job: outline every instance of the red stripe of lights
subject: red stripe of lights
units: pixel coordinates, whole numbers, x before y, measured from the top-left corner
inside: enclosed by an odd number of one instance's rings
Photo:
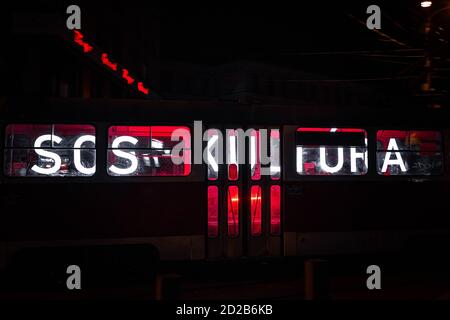
[[[107,54],[106,53],[102,53],[101,59],[102,63],[111,69],[111,70],[116,71],[117,71],[117,63],[112,63],[109,59]]]
[[[144,86],[143,82],[137,81],[130,73],[127,69],[123,68],[119,68],[118,64],[111,61],[107,53],[101,53],[99,59],[103,65],[112,71],[117,73],[129,86],[134,86],[140,92],[145,95],[148,95],[150,90]],[[94,47],[88,43],[84,39],[84,35],[79,31],[74,29],[74,37],[73,41],[82,48],[84,53],[88,53],[93,51]]]
[[[127,69],[123,69],[122,72],[122,78],[126,80],[129,85],[133,83],[136,80],[129,75],[129,71]]]

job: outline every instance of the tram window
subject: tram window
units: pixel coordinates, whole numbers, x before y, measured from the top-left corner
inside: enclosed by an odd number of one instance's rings
[[[219,214],[218,216],[219,200],[218,187],[216,186],[208,186],[208,237],[213,238],[217,237],[218,236],[219,228]]]
[[[95,128],[90,125],[57,124],[53,125],[11,124],[6,127],[5,138],[4,163],[4,171],[7,176],[30,177],[49,176],[53,177],[72,176],[92,176],[96,172]]]
[[[252,236],[260,236],[262,231],[262,225],[261,216],[262,210],[261,203],[262,205],[261,198],[262,198],[261,193],[261,186],[253,185],[251,188],[250,197],[251,195],[250,204],[250,230]]]
[[[278,235],[280,234],[281,226],[281,187],[278,185],[272,185],[270,191],[270,233],[273,235]]]
[[[367,173],[368,166],[367,143],[367,134],[364,129],[344,128],[298,128],[296,134],[296,170],[299,175],[363,175]]]
[[[221,136],[220,131],[216,129],[207,129],[207,136],[208,140],[207,145],[207,172],[208,180],[217,180],[219,172],[219,163],[221,163],[221,156],[220,152],[221,152],[220,146]]]
[[[108,141],[108,155],[107,162],[108,174],[114,176],[186,176],[190,174],[191,168],[191,143],[190,128],[181,126],[113,126],[109,128]]]
[[[239,188],[236,186],[229,186],[227,194],[227,203],[228,237],[239,237]]]
[[[377,172],[381,175],[439,175],[442,171],[443,165],[442,142],[442,137],[440,131],[424,131],[414,130],[410,131],[390,130],[379,130],[377,133]]]

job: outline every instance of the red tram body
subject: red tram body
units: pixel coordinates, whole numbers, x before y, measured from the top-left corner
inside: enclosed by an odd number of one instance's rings
[[[2,267],[6,267],[10,256],[21,249],[69,246],[152,244],[163,260],[189,260],[252,257],[308,256],[380,252],[399,252],[428,239],[439,242],[450,240],[450,204],[447,197],[450,193],[449,139],[448,114],[445,110],[412,111],[405,117],[404,111],[327,109],[310,107],[254,105],[220,102],[134,101],[55,99],[38,101],[7,101],[0,111],[1,170],[0,177],[0,250]],[[261,175],[257,160],[253,165],[229,162],[210,169],[206,163],[173,165],[169,153],[173,145],[169,137],[174,130],[182,129],[185,148],[180,158],[193,160],[195,152],[208,150],[208,141],[195,141],[194,120],[202,122],[201,134],[253,128],[255,142],[260,138],[258,129],[268,129],[272,157],[278,151],[277,164],[270,168],[270,175]],[[252,158],[249,138],[246,142],[245,159]],[[233,158],[226,143],[224,156]]]

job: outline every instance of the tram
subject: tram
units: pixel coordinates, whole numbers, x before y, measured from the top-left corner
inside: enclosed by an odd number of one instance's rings
[[[158,101],[87,99],[10,99],[0,108],[0,196],[0,250],[2,267],[6,267],[12,255],[26,248],[124,246],[152,245],[162,260],[207,260],[252,257],[314,256],[384,252],[400,252],[428,240],[443,243],[450,239],[450,184],[448,111],[440,110],[380,110],[251,104],[213,101]],[[173,151],[181,142],[182,146],[176,155]]]

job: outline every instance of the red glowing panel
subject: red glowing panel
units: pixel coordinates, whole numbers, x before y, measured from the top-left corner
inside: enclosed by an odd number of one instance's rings
[[[151,148],[151,126],[111,126],[108,131],[108,144],[111,148],[112,143],[117,137],[124,136],[128,136],[136,138],[138,142],[134,145],[135,146],[131,145],[127,147],[142,148]],[[128,146],[123,144],[122,146]]]
[[[93,47],[84,41],[83,40],[84,36],[79,31],[75,30],[74,31],[74,42],[81,46],[83,48],[83,52],[87,53],[93,50]]]
[[[218,191],[218,187],[216,186],[208,186],[208,237],[213,238],[214,238],[218,236],[219,228],[218,201],[219,201],[218,196],[219,196]]]
[[[236,186],[229,186],[227,194],[227,209],[228,231],[228,237],[235,237],[239,236],[239,188]]]
[[[136,80],[129,75],[129,71],[127,69],[123,69],[122,72],[122,78],[126,80],[129,85],[133,83]]]
[[[250,226],[252,236],[260,236],[262,232],[262,223],[261,216],[262,218],[261,195],[261,187],[255,185],[251,187],[250,197],[251,195],[250,204],[250,217],[251,221]]]
[[[144,86],[142,82],[138,82],[138,87],[137,85],[138,90],[146,95],[148,95],[149,91],[149,89],[144,87]]]
[[[281,223],[281,187],[278,185],[273,185],[271,186],[270,195],[270,231],[272,235],[280,235]]]
[[[238,168],[237,164],[229,164],[228,167],[229,180],[234,181],[238,179]]]
[[[112,70],[117,71],[117,63],[112,63],[109,59],[107,54],[105,53],[103,53],[101,57],[102,63],[108,67]]]

